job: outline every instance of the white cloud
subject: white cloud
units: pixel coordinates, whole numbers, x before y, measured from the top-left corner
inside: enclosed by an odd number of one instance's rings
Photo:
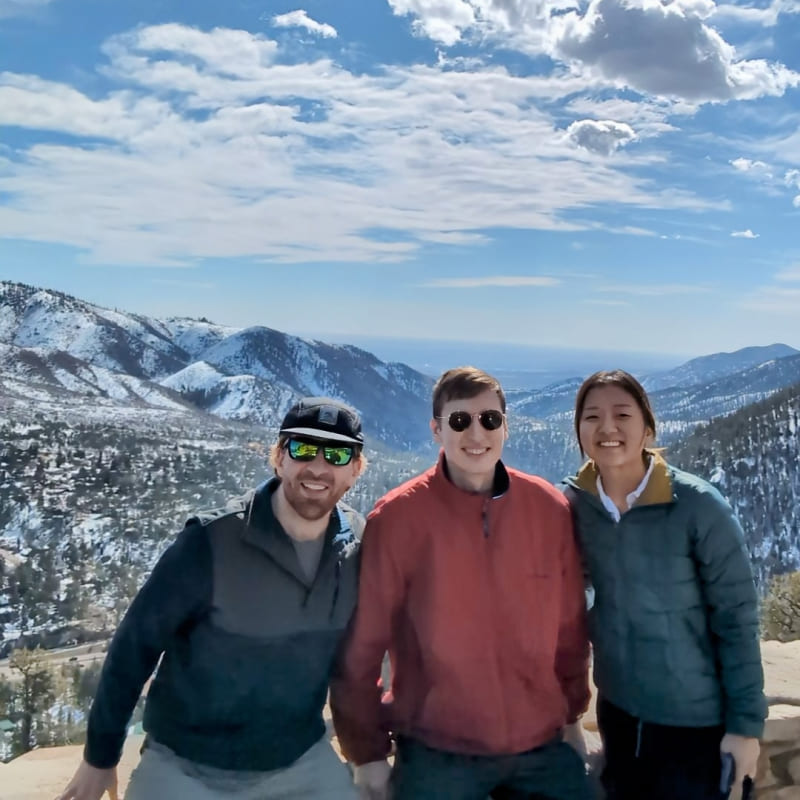
[[[581,96],[571,99],[565,106],[566,110],[578,117],[601,119],[611,119],[629,124],[635,131],[637,139],[656,137],[679,129],[668,119],[686,115],[693,115],[696,111],[696,107],[679,101],[656,98],[640,98],[636,101],[617,97],[600,99],[589,96]]]
[[[631,302],[620,300],[593,299],[586,299],[582,302],[585,304],[609,307],[629,307]]]
[[[576,4],[560,0],[388,0],[395,13],[414,16],[416,30],[448,47],[471,34],[497,39],[505,46],[534,55],[545,54],[569,65],[574,72],[605,81],[609,85],[661,97],[679,98],[696,103],[748,99],[769,95],[779,95],[800,84],[800,75],[781,64],[737,57],[735,49],[706,21],[716,12],[714,0],[591,0],[585,8],[576,11]],[[792,5],[798,0],[787,0]]]
[[[192,289],[206,291],[218,290],[219,286],[215,283],[210,281],[196,281],[176,279],[168,279],[156,278],[151,281],[157,285],[161,285],[180,288],[186,290]]]
[[[238,82],[263,80],[264,70],[274,63],[279,44],[259,34],[224,28],[215,28],[208,32],[175,23],[169,23],[141,28],[129,33],[111,37],[102,48],[111,60],[110,75],[156,89],[179,91],[197,95],[207,95],[214,82],[222,82],[234,85]],[[170,58],[151,57],[160,51],[171,54]],[[224,98],[208,97],[213,102],[219,102]]]
[[[795,14],[800,13],[800,2],[796,0],[774,0],[767,7],[759,7],[729,4],[719,4],[714,11],[714,19],[724,21],[728,19],[741,23],[757,24],[766,27],[772,27],[776,25],[781,14]]]
[[[784,177],[784,183],[791,189],[800,189],[800,170],[793,169],[788,171],[787,171]],[[795,208],[800,208],[800,194],[794,197],[792,203]]]
[[[759,238],[760,234],[754,233],[751,229],[747,229],[742,231],[735,231],[730,234],[733,238],[755,239]]]
[[[605,161],[583,154],[564,138],[563,122],[553,116],[550,100],[586,89],[577,76],[518,77],[497,66],[466,72],[432,66],[388,67],[357,75],[328,59],[284,64],[277,44],[264,36],[226,29],[203,31],[174,24],[141,28],[107,41],[105,74],[118,89],[92,98],[70,86],[27,75],[0,72],[0,124],[41,131],[36,145],[0,154],[0,236],[67,244],[84,251],[89,260],[105,263],[185,264],[204,257],[255,257],[267,260],[376,262],[405,260],[429,243],[472,244],[486,242],[492,228],[576,231],[599,224],[576,219],[576,210],[590,220],[593,207],[707,210],[715,203],[665,184],[660,189],[638,169],[648,163],[645,156]]]
[[[659,297],[669,295],[681,295],[705,293],[713,290],[709,287],[697,284],[659,284],[649,285],[645,284],[639,285],[620,284],[597,287],[597,292],[626,295]]]
[[[567,138],[577,145],[591,152],[602,155],[609,156],[619,148],[636,139],[636,134],[629,124],[607,120],[594,120],[584,119],[570,124],[566,131]]]
[[[0,0],[0,19],[18,16],[28,15],[44,7],[54,0]]]
[[[772,180],[773,176],[770,166],[764,162],[759,160],[752,160],[741,157],[730,161],[735,170],[753,175],[759,177],[763,177]]]
[[[561,284],[561,280],[546,276],[490,276],[481,278],[458,278],[436,279],[420,284],[420,288],[461,288],[468,289],[492,287],[512,288],[531,287],[543,288],[556,286]]]
[[[784,281],[789,282],[800,281],[800,264],[780,272],[775,275],[775,279],[778,281]]]
[[[737,60],[733,47],[705,22],[715,6],[711,0],[675,0],[663,4],[657,0],[591,0],[587,12],[582,16],[574,12],[552,19],[555,53],[564,60],[576,62],[584,68],[596,71],[614,84],[657,96],[677,97],[696,102],[721,101],[782,94],[785,90],[800,83],[800,76],[782,65],[759,60]]]
[[[796,320],[797,310],[800,306],[800,288],[766,287],[761,289],[751,297],[744,299],[741,304],[743,308],[773,314],[783,314],[792,315]]]
[[[335,28],[329,24],[325,23],[321,23],[309,17],[305,10],[300,9],[292,12],[274,16],[271,22],[277,27],[285,28],[294,27],[298,27],[303,28],[311,33],[317,34],[325,38],[336,38],[338,34]]]
[[[129,92],[116,92],[105,99],[94,100],[66,85],[40,79],[35,76],[0,73],[0,124],[5,125],[114,140],[126,140],[141,134],[152,128],[178,119],[168,104],[151,97],[138,96]]]
[[[777,170],[763,161],[738,158],[730,161],[734,169],[760,182],[770,194],[776,195],[781,192],[784,186],[791,190],[800,189],[800,170],[789,170],[785,172],[782,178],[775,174]],[[793,206],[798,207],[800,203],[800,196],[793,198]]]
[[[413,24],[414,29],[418,34],[423,35],[446,46],[451,46],[459,41],[463,32],[471,27],[476,21],[474,7],[466,0],[387,0],[393,11],[398,16],[412,16],[416,18]]]
[[[642,236],[653,237],[657,235],[654,231],[648,229],[635,226],[625,225],[627,226],[615,227],[608,227],[604,229],[611,233],[625,235]]]
[[[429,242],[450,245],[470,246],[487,244],[491,241],[489,237],[483,234],[479,233],[444,231],[433,231],[420,234],[420,239],[424,241]]]

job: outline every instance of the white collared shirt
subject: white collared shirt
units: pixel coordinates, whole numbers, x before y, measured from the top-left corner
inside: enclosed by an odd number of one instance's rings
[[[619,522],[621,518],[621,513],[615,504],[604,490],[599,472],[596,482],[599,497],[604,507],[616,522]],[[652,473],[655,461],[653,457],[650,456],[647,470],[640,484],[630,493],[626,497],[626,502],[629,510],[644,491]]]

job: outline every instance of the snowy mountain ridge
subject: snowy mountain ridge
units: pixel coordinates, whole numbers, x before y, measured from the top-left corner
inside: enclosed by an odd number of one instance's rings
[[[156,319],[103,308],[55,291],[0,281],[0,344],[7,356],[0,367],[2,383],[27,380],[66,392],[170,408],[203,411],[220,417],[275,427],[294,400],[303,395],[328,395],[345,399],[363,413],[366,431],[388,445],[402,449],[417,446],[427,439],[426,426],[431,380],[405,365],[383,363],[371,354],[350,345],[333,345],[292,336],[264,326],[238,329],[185,318]]]

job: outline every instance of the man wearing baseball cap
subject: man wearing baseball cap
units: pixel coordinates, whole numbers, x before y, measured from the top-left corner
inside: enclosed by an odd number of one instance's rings
[[[354,409],[332,398],[306,397],[287,412],[269,458],[276,475],[219,511],[191,517],[173,544],[163,554],[129,608],[110,645],[88,721],[84,759],[59,800],[96,800],[116,786],[116,771],[129,718],[148,678],[158,666],[147,696],[144,718],[146,737],[141,760],[131,777],[125,800],[189,800],[307,798],[351,800],[356,797],[350,775],[327,741],[322,717],[334,655],[355,604],[357,586],[356,555],[363,519],[340,500],[365,468],[360,416]]]

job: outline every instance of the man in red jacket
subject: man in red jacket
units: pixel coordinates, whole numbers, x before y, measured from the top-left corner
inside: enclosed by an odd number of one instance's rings
[[[581,756],[563,739],[572,737],[588,704],[588,645],[582,577],[568,505],[562,494],[544,480],[503,466],[500,457],[508,434],[504,394],[496,379],[472,366],[445,371],[434,387],[432,433],[442,449],[436,466],[383,496],[369,516],[363,539],[358,602],[330,691],[334,723],[344,754],[355,765],[354,778],[364,800],[482,800],[487,796],[587,800],[592,797]],[[379,682],[382,660],[388,650],[392,667],[391,690],[382,698]],[[388,765],[392,736],[396,743],[394,767]]]

